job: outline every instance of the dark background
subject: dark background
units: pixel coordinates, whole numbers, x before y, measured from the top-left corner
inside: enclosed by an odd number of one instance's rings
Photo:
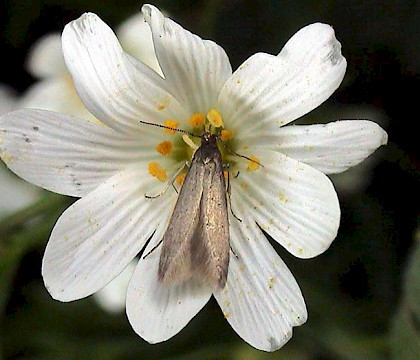
[[[57,197],[56,206],[43,212],[41,222],[16,224],[1,234],[0,254],[17,239],[25,244],[15,258],[0,258],[0,277],[7,280],[2,289],[1,351],[4,358],[69,359],[199,358],[216,359],[224,358],[347,359],[414,359],[420,344],[420,314],[410,301],[411,295],[420,282],[405,275],[407,269],[419,268],[418,252],[414,253],[419,222],[419,144],[417,127],[420,96],[420,3],[416,1],[202,1],[154,1],[155,5],[168,12],[172,18],[194,33],[217,42],[227,51],[234,69],[255,52],[278,53],[284,44],[297,30],[310,23],[321,21],[333,26],[348,62],[348,71],[341,87],[326,103],[301,121],[326,122],[343,117],[347,108],[357,109],[362,119],[364,108],[376,109],[381,123],[389,135],[389,144],[378,151],[370,171],[372,175],[366,185],[357,191],[343,191],[337,186],[342,207],[342,220],[338,238],[325,254],[310,260],[295,259],[277,245],[279,253],[291,269],[303,291],[309,311],[308,324],[294,330],[294,337],[284,348],[271,355],[254,350],[240,340],[224,319],[216,303],[212,302],[178,335],[164,344],[150,345],[134,334],[124,314],[111,315],[98,308],[90,298],[65,305],[52,300],[44,288],[40,274],[42,254],[54,221],[72,199]],[[136,1],[117,2],[108,0],[94,1],[3,1],[0,10],[0,40],[1,52],[0,82],[11,86],[22,94],[35,80],[23,69],[28,49],[41,36],[52,31],[61,31],[65,24],[87,11],[95,12],[113,28],[139,9],[142,4]]]

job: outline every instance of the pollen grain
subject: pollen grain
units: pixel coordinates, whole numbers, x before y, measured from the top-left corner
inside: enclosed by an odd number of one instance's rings
[[[171,135],[172,135],[177,131],[173,129],[176,129],[177,129],[179,125],[179,122],[175,120],[171,119],[169,119],[164,122],[164,126],[168,128],[165,128],[164,130],[165,132]],[[170,129],[171,127],[172,129]]]
[[[224,141],[233,139],[234,135],[233,131],[229,130],[225,130],[225,129],[221,131],[220,135],[220,139]]]
[[[173,145],[171,141],[166,141],[159,143],[156,147],[156,149],[160,154],[164,156],[168,155],[172,152],[173,148]]]
[[[202,126],[205,122],[205,119],[204,114],[200,113],[195,113],[190,117],[189,122],[192,127],[198,127]]]
[[[253,171],[257,170],[260,166],[260,162],[259,158],[251,154],[250,159],[248,162],[247,170],[249,171]]]
[[[155,162],[150,162],[148,165],[148,170],[150,174],[158,179],[158,180],[163,182],[167,180],[167,174],[165,170],[158,164]]]
[[[186,174],[184,173],[179,174],[176,178],[176,180],[175,180],[178,185],[182,185],[184,181]]]

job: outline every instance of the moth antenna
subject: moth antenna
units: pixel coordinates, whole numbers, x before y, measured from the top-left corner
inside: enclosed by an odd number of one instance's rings
[[[233,154],[239,157],[244,158],[263,167],[265,166],[259,162],[244,155],[239,154],[234,151],[227,146],[221,139],[217,137],[217,138],[225,149],[226,149]]]
[[[161,128],[166,129],[177,132],[181,132],[182,133],[187,134],[193,137],[201,137],[201,136],[194,134],[188,131],[167,126],[159,124],[148,122],[142,120],[138,120],[139,122],[143,124],[150,125]]]

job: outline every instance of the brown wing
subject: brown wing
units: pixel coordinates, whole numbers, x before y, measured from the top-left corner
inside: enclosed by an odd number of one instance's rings
[[[221,164],[216,161],[212,167],[208,166],[205,173],[203,185],[203,192],[200,206],[201,210],[198,225],[194,234],[191,240],[191,269],[194,274],[200,274],[204,282],[215,288],[223,288],[226,282],[228,270],[230,246],[229,239],[229,231],[228,214],[225,183]]]
[[[197,163],[193,161],[189,170],[185,178],[167,229],[163,237],[163,241],[158,270],[158,280],[167,285],[183,282],[191,277],[190,250],[190,243],[199,222],[200,212],[200,206],[203,189],[204,168]]]
[[[158,280],[167,285],[180,283],[193,277],[215,288],[223,288],[226,282],[228,268],[230,247],[229,242],[229,233],[226,192],[220,152],[216,146],[210,157],[207,149],[200,147],[195,154],[191,167],[186,176],[167,230],[164,235],[162,250],[159,263]]]

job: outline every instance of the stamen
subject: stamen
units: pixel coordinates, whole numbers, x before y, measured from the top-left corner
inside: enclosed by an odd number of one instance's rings
[[[158,180],[163,182],[167,180],[167,174],[165,170],[158,164],[156,162],[152,162],[148,164],[148,170],[150,174],[158,179]]]
[[[200,147],[194,143],[187,134],[183,134],[182,137],[182,138],[187,145],[191,147],[194,151],[198,149]]]
[[[228,140],[233,139],[234,135],[233,131],[229,130],[225,130],[225,129],[221,131],[220,135],[220,139],[224,141]]]
[[[215,109],[213,108],[209,110],[207,114],[207,118],[210,124],[216,128],[220,127],[224,127],[224,125],[223,120],[221,114]]]
[[[161,143],[160,143],[156,146],[156,150],[161,154],[165,156],[170,154],[171,153],[173,149],[173,145],[171,141],[165,141]]]
[[[176,178],[176,180],[175,180],[178,185],[182,185],[184,181],[186,174],[184,173],[179,174]]]
[[[253,171],[257,170],[260,166],[260,162],[259,158],[253,155],[252,154],[249,158],[249,160],[247,168],[248,171]]]
[[[205,118],[203,114],[201,113],[195,113],[190,117],[189,122],[192,127],[199,127],[203,125],[205,121]]]
[[[179,122],[175,120],[169,119],[165,121],[164,126],[168,127],[169,128],[165,128],[164,131],[169,134],[172,135],[176,132],[174,129],[177,129],[179,125]],[[174,128],[172,129],[168,129],[170,128]]]

